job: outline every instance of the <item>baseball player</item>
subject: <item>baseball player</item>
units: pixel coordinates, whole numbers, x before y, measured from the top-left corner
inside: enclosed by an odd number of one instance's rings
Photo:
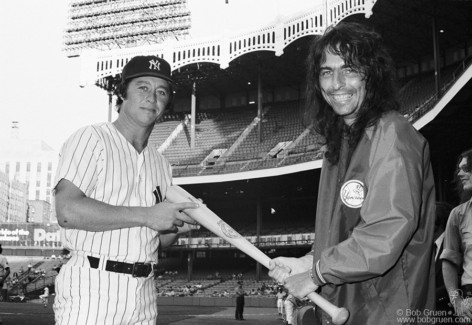
[[[49,289],[47,285],[44,289],[44,293],[41,295],[39,297],[45,308],[48,306]]]
[[[291,294],[289,294],[284,301],[285,319],[286,325],[292,325],[294,321],[294,313],[296,309],[296,301],[295,297]]]
[[[71,257],[67,264],[63,265],[56,279],[56,296],[54,307],[56,324],[155,324],[158,311],[153,276],[159,246],[171,245],[176,239],[184,223],[195,223],[181,211],[187,209],[198,208],[198,203],[186,203],[172,204],[165,201],[166,191],[171,182],[171,168],[169,162],[153,147],[147,145],[156,120],[162,116],[172,99],[173,93],[173,83],[170,66],[165,60],[155,56],[137,56],[128,62],[122,72],[121,82],[116,89],[118,117],[113,123],[102,123],[81,128],[69,137],[61,149],[55,187],[56,210],[64,247],[71,251]]]
[[[9,276],[10,272],[10,268],[7,260],[5,256],[2,255],[3,249],[0,243],[0,290],[4,289],[3,288],[4,283],[7,277]],[[1,316],[0,317],[0,322],[1,324],[3,320]]]
[[[287,295],[286,291],[282,288],[284,287],[280,287],[279,286],[278,291],[276,294],[276,302],[278,311],[278,315],[283,319],[284,315],[284,301]]]

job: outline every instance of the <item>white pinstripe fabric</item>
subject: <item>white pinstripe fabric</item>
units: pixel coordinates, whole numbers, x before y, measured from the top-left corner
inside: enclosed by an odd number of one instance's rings
[[[153,275],[146,278],[135,278],[131,276],[89,268],[87,258],[76,256],[71,257],[71,262],[79,264],[83,263],[84,267],[66,264],[62,268],[56,279],[56,295],[54,306],[56,324],[67,324],[71,325],[94,324],[112,325],[119,324],[155,324],[158,311],[157,307]]]
[[[73,257],[62,269],[56,280],[56,298],[54,306],[57,324],[149,324],[139,320],[143,313],[148,315],[150,324],[154,324],[157,311],[152,279],[134,278],[130,275],[121,274],[91,269],[85,256],[90,255],[107,259],[131,263],[138,262],[156,263],[159,241],[157,232],[145,227],[136,227],[100,232],[91,232],[75,229],[61,229],[64,247],[72,252]],[[151,206],[157,203],[158,195],[153,194],[158,185],[160,193],[165,194],[168,186],[171,182],[171,168],[166,159],[153,148],[148,147],[139,154],[112,123],[103,123],[83,128],[74,133],[66,142],[61,150],[56,177],[56,184],[62,179],[67,179],[83,191],[88,197],[116,206]],[[102,300],[109,301],[104,309]],[[95,301],[100,296],[100,303]],[[127,311],[122,316],[121,311]]]

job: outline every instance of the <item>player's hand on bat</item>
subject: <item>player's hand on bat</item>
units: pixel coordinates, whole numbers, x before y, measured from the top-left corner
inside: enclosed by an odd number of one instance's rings
[[[184,223],[181,227],[178,227],[178,231],[177,232],[178,234],[182,234],[190,232],[192,230],[199,230],[201,226],[197,222],[197,224]]]
[[[199,207],[199,204],[191,202],[177,203],[170,203],[165,201],[148,208],[150,216],[147,219],[147,225],[148,227],[157,231],[163,231],[178,232],[178,227],[182,227],[186,223],[196,225],[198,223],[190,217],[183,212],[187,209],[195,209]]]
[[[313,255],[306,255],[300,258],[288,257],[279,257],[272,259],[269,263],[269,276],[282,284],[287,276],[307,271],[311,269],[313,265]]]
[[[309,270],[304,272],[295,274],[291,276],[287,277],[283,283],[285,288],[294,296],[299,299],[305,298],[309,294],[317,290],[318,286],[314,283],[310,275]]]

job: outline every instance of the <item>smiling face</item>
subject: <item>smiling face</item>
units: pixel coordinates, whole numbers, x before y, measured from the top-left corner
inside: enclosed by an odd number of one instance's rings
[[[465,191],[472,191],[472,171],[467,168],[467,157],[463,157],[459,163],[458,169],[458,173],[457,174],[462,184],[464,192]]]
[[[143,76],[131,80],[126,91],[126,98],[123,98],[123,102],[121,105],[119,119],[127,119],[135,124],[146,127],[153,126],[156,120],[164,114],[165,110],[169,103],[171,96],[171,89],[168,81],[157,77]]]
[[[321,64],[319,78],[321,91],[324,98],[334,111],[337,114],[342,117],[347,125],[354,123],[357,114],[366,96],[366,81],[363,73],[346,64],[342,57],[328,51],[325,53],[326,60]]]

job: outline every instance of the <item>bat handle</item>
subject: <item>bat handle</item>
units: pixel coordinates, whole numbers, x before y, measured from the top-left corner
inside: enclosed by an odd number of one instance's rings
[[[349,316],[349,312],[346,308],[337,306],[333,304],[318,294],[312,291],[307,297],[314,303],[328,314],[332,318],[332,322],[336,325],[342,325],[348,320]],[[285,267],[285,278],[289,276],[290,270]],[[269,268],[269,263],[270,259],[266,258],[268,259],[264,261],[266,267]]]
[[[348,320],[349,316],[349,312],[346,308],[342,307],[338,307],[334,305],[316,293],[313,292],[308,295],[308,298],[327,313],[331,316],[333,323],[337,325],[342,325]]]

